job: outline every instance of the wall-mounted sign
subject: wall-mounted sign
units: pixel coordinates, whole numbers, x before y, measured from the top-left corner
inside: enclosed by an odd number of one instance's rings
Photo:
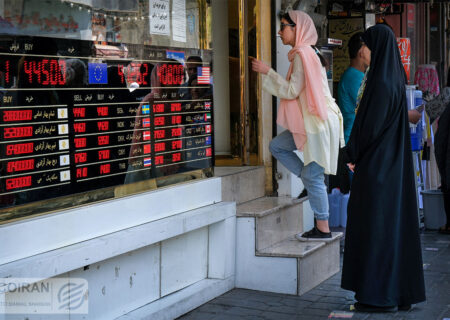
[[[400,51],[400,55],[402,63],[406,73],[407,79],[409,82],[410,78],[411,58],[411,43],[409,38],[397,38],[397,43]]]

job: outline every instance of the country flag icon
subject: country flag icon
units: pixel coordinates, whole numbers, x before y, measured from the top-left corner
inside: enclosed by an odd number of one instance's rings
[[[107,69],[107,64],[105,63],[88,63],[89,83],[90,84],[107,84],[108,82]]]
[[[59,140],[59,150],[68,150],[69,148],[69,140],[67,139],[61,139],[63,140]]]
[[[70,165],[70,160],[69,155],[61,155],[60,158],[60,166],[65,166]]]
[[[210,113],[206,113],[204,116],[204,121],[208,122],[209,121],[211,120],[211,114]]]
[[[150,140],[150,131],[144,131],[143,134],[143,140],[145,141]]]
[[[150,118],[144,118],[142,122],[142,126],[145,127],[150,127]]]
[[[211,148],[207,148],[206,151],[206,156],[208,157],[212,156],[212,149]]]
[[[142,114],[150,114],[150,107],[147,103],[147,105],[143,105],[142,108]]]
[[[68,108],[59,108],[57,109],[58,119],[67,119],[68,114],[67,109]]]
[[[151,145],[149,144],[145,144],[143,147],[143,152],[144,154],[148,154],[151,153]]]
[[[205,128],[205,132],[207,133],[211,133],[211,125],[206,125]]]
[[[207,145],[211,145],[212,141],[212,140],[211,136],[207,136],[205,140],[205,144]]]
[[[68,124],[59,124],[58,127],[58,134],[61,135],[68,134]]]
[[[151,158],[149,157],[145,158],[144,159],[144,167],[148,167],[151,166]]]
[[[205,110],[210,110],[211,108],[211,103],[212,102],[208,101],[204,103],[204,106]]]
[[[198,84],[210,84],[210,67],[198,67],[197,70],[197,76]]]
[[[70,170],[65,170],[60,172],[60,181],[62,182],[66,181],[70,181]]]

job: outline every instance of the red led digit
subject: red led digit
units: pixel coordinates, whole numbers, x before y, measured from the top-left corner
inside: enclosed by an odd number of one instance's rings
[[[147,77],[149,72],[148,69],[148,64],[144,63],[146,64],[143,64],[144,68],[144,70],[142,74],[142,79],[143,85],[148,85],[148,82],[146,80]]]
[[[75,133],[84,133],[86,130],[86,123],[75,123],[73,124]]]
[[[110,158],[110,150],[108,149],[104,150],[99,150],[98,153],[98,159],[101,160],[105,160]]]
[[[4,128],[4,138],[7,139],[12,138],[31,137],[33,134],[33,127],[31,126],[27,126],[29,127],[18,127]]]
[[[160,155],[162,156],[156,156],[155,159],[155,165],[165,164],[164,163],[164,156]]]
[[[159,78],[160,83],[164,85],[168,84],[167,83],[167,79],[166,72],[167,65],[165,64],[161,65],[163,66],[157,66],[157,74]]]
[[[155,130],[154,133],[154,135],[156,139],[160,139],[165,138],[165,131],[163,130]]]
[[[33,61],[27,62],[29,61],[24,61],[24,70],[27,75],[28,75],[28,80],[31,85],[32,82],[32,74],[33,76],[35,62]]]
[[[86,167],[82,167],[84,168],[77,168],[76,171],[76,177],[79,178],[84,178],[88,176],[88,168]]]
[[[181,103],[172,103],[171,106],[171,112],[176,112],[181,111]]]
[[[165,143],[163,142],[161,143],[155,143],[155,152],[161,152],[166,150],[165,145]]]
[[[172,141],[172,150],[181,149],[182,147],[182,141],[180,140],[174,140],[176,141]]]
[[[155,126],[161,126],[165,124],[165,118],[163,117],[156,117],[155,116],[154,121]]]
[[[49,81],[51,85],[57,85],[58,83],[58,76],[59,70],[58,63],[55,59],[51,59],[49,65],[50,69],[49,76]]]
[[[156,113],[163,113],[164,111],[164,104],[160,104],[162,103],[158,104],[154,104],[153,107],[153,112]]]
[[[21,154],[32,153],[33,152],[34,144],[32,143],[23,143],[21,144],[15,144],[7,145],[6,151],[6,155],[17,155]]]
[[[7,172],[9,173],[23,171],[30,170],[34,169],[34,159],[25,159],[27,160],[12,161],[7,163]]]
[[[173,154],[172,155],[172,161],[175,162],[181,161],[181,154],[179,153],[175,153]]]
[[[183,135],[182,134],[182,128],[172,128],[171,131],[171,137],[175,137]]]
[[[6,83],[9,83],[10,81],[10,61],[8,60],[6,60],[5,65],[5,79]]]
[[[87,142],[86,139],[86,138],[82,137],[84,138],[76,138],[74,139],[75,147],[77,148],[81,148],[86,147]]]
[[[121,65],[118,65],[118,74],[121,80],[121,83],[124,84],[124,78],[123,67],[125,66]]]
[[[138,77],[139,69],[136,68],[137,63],[131,63],[129,68],[128,69],[127,79],[128,83],[136,82],[140,83],[138,81]]]
[[[181,115],[175,115],[177,116],[172,116],[171,119],[172,120],[171,123],[174,124],[181,124],[182,119]]]
[[[105,107],[97,107],[97,112],[98,116],[108,116],[108,108],[107,106]]]
[[[135,66],[133,67],[136,69],[134,69],[136,73],[136,82],[140,85],[144,84],[142,83],[142,74],[140,73],[140,69],[142,64],[138,63],[134,63]]]
[[[173,85],[174,81],[173,76],[174,70],[173,72],[174,66],[172,65],[168,65],[167,68],[167,84],[169,85]]]
[[[66,64],[65,60],[60,60],[59,63],[59,69],[60,69],[58,73],[58,83],[61,85],[65,85],[66,81]]]
[[[41,64],[41,62],[38,63],[41,75],[42,74],[43,74],[43,78],[46,79],[42,81],[43,86],[44,85],[48,85],[50,82],[50,77],[49,70],[47,70],[47,66],[49,61],[47,59],[43,59]]]
[[[87,153],[85,152],[81,152],[83,153],[75,153],[75,163],[85,163],[87,160]]]
[[[99,121],[101,122],[97,122],[98,130],[101,131],[107,131],[109,128],[109,121]]]
[[[85,108],[73,108],[73,113],[75,118],[84,118],[85,116]]]
[[[184,68],[181,64],[180,69],[180,80],[179,84],[182,84],[184,81],[184,77],[185,73],[184,72]]]
[[[106,174],[110,173],[110,164],[103,164],[105,165],[101,165],[100,168],[100,174]]]
[[[108,145],[109,143],[109,136],[107,135],[105,136],[98,136],[98,145]]]
[[[3,111],[3,121],[7,122],[14,121],[20,121],[31,120],[32,118],[32,110],[19,110],[17,111]]]
[[[30,176],[25,176],[21,177],[8,179],[6,181],[6,190],[10,190],[20,188],[31,186],[32,182],[32,177]]]

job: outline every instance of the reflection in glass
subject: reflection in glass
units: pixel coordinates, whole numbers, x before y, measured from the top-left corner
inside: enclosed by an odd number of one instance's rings
[[[0,13],[0,223],[13,219],[98,200],[102,200],[194,178],[204,177],[213,165],[212,148],[212,85],[211,52],[200,48],[201,39],[198,35],[199,3],[195,0],[187,0],[185,8],[177,8],[178,16],[171,14],[167,34],[152,34],[149,23],[149,4],[156,1],[105,1],[101,0],[65,1],[23,1],[1,0]]]

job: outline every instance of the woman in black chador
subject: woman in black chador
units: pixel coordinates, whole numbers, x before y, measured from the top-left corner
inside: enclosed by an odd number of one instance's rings
[[[425,300],[425,294],[413,166],[409,130],[405,88],[406,76],[401,62],[396,40],[392,31],[387,25],[377,25],[368,29],[362,36],[364,44],[363,49],[371,67],[366,75],[366,82],[362,84],[363,93],[358,107],[355,122],[346,149],[350,169],[355,169],[348,206],[348,221],[346,233],[341,287],[355,292],[355,308],[360,311],[371,312],[392,312],[398,309],[407,310],[414,304]]]

